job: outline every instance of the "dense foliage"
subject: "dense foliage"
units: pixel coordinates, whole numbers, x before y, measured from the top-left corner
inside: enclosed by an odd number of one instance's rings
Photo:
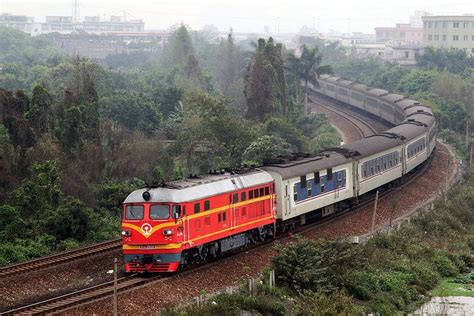
[[[235,43],[232,33],[222,40],[214,36],[212,31],[193,32],[183,25],[175,27],[167,45],[160,52],[122,54],[108,57],[99,64],[83,58],[62,56],[49,36],[31,38],[26,34],[1,26],[0,31],[0,182],[1,221],[0,265],[26,259],[83,244],[119,236],[120,205],[129,192],[147,183],[179,179],[189,175],[244,165],[260,165],[265,157],[304,151],[315,152],[338,144],[340,139],[322,115],[304,116],[302,98],[291,98],[291,107],[287,108],[287,90],[293,96],[300,83],[288,73],[284,66],[284,47],[270,39],[260,40],[257,48],[243,48]],[[266,90],[270,97],[263,102],[254,102],[244,96],[256,95]],[[266,79],[258,84],[260,91],[254,89],[254,75],[263,69]]]

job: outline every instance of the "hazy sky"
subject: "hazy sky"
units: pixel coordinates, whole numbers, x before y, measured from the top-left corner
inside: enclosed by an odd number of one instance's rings
[[[344,0],[326,0],[322,1],[298,0],[289,1],[279,0],[204,0],[77,0],[79,4],[79,14],[81,19],[85,16],[98,15],[103,16],[127,14],[127,18],[144,18],[146,29],[166,29],[174,24],[183,22],[195,29],[200,29],[207,24],[213,24],[222,31],[226,31],[232,27],[237,32],[262,32],[266,25],[273,33],[279,25],[280,32],[296,32],[304,25],[312,27],[314,23],[317,29],[324,32],[333,29],[345,32],[350,31],[360,31],[374,33],[374,26],[391,26],[397,23],[408,22],[409,15],[413,15],[415,10],[425,10],[436,15],[457,15],[469,13],[474,14],[474,0],[395,0],[391,1],[383,0],[363,0],[358,1]],[[45,15],[72,15],[72,8],[74,0],[0,0],[0,12],[4,13],[25,14],[29,16],[34,16],[36,21],[43,21]]]

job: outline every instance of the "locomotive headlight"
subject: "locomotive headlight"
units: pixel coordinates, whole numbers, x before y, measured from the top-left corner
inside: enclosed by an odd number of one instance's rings
[[[122,236],[127,237],[129,237],[131,235],[131,231],[129,230],[122,230]]]
[[[165,229],[164,231],[163,229],[163,235],[167,236],[171,236],[173,234],[173,230],[169,229]]]

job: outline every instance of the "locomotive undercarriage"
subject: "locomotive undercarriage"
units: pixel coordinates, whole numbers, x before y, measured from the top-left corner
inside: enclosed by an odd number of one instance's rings
[[[229,237],[204,244],[182,252],[180,265],[185,266],[205,262],[205,261],[214,259],[220,256],[245,247],[262,242],[266,240],[274,237],[274,232],[275,230],[273,225],[267,225],[239,234],[233,235]]]

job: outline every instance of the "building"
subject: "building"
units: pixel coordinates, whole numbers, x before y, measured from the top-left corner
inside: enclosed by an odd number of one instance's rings
[[[470,55],[474,55],[474,15],[468,15],[464,16],[427,16],[423,17],[423,30],[424,34],[423,41],[423,46],[427,47],[444,48],[450,48],[461,49]]]
[[[422,28],[423,26],[423,24],[422,17],[431,15],[429,12],[425,11],[416,10],[413,16],[410,16],[409,19],[411,27]]]
[[[405,46],[407,45],[418,46],[422,45],[423,41],[423,28],[419,27],[413,27],[407,23],[400,23],[393,27],[375,27],[376,37],[376,43],[389,43],[393,46]]]
[[[34,18],[32,17],[28,17],[24,15],[14,15],[6,13],[4,14],[0,14],[0,25],[3,25],[20,30],[26,33],[31,33],[33,24],[34,24]]]
[[[71,34],[75,32],[85,32],[89,34],[108,34],[129,32],[130,33],[137,33],[144,32],[144,23],[142,19],[130,20],[126,20],[119,16],[111,16],[109,20],[101,20],[100,17],[85,17],[83,22],[74,22],[72,16],[46,16],[45,22],[35,22],[33,18],[22,15],[0,14],[0,24],[15,28],[33,36],[41,34],[57,33],[62,34]]]
[[[355,53],[356,57],[363,58],[376,58],[391,63],[409,67],[412,67],[416,65],[416,58],[420,53],[421,47],[411,46],[392,46],[384,44],[362,44],[355,46]]]

